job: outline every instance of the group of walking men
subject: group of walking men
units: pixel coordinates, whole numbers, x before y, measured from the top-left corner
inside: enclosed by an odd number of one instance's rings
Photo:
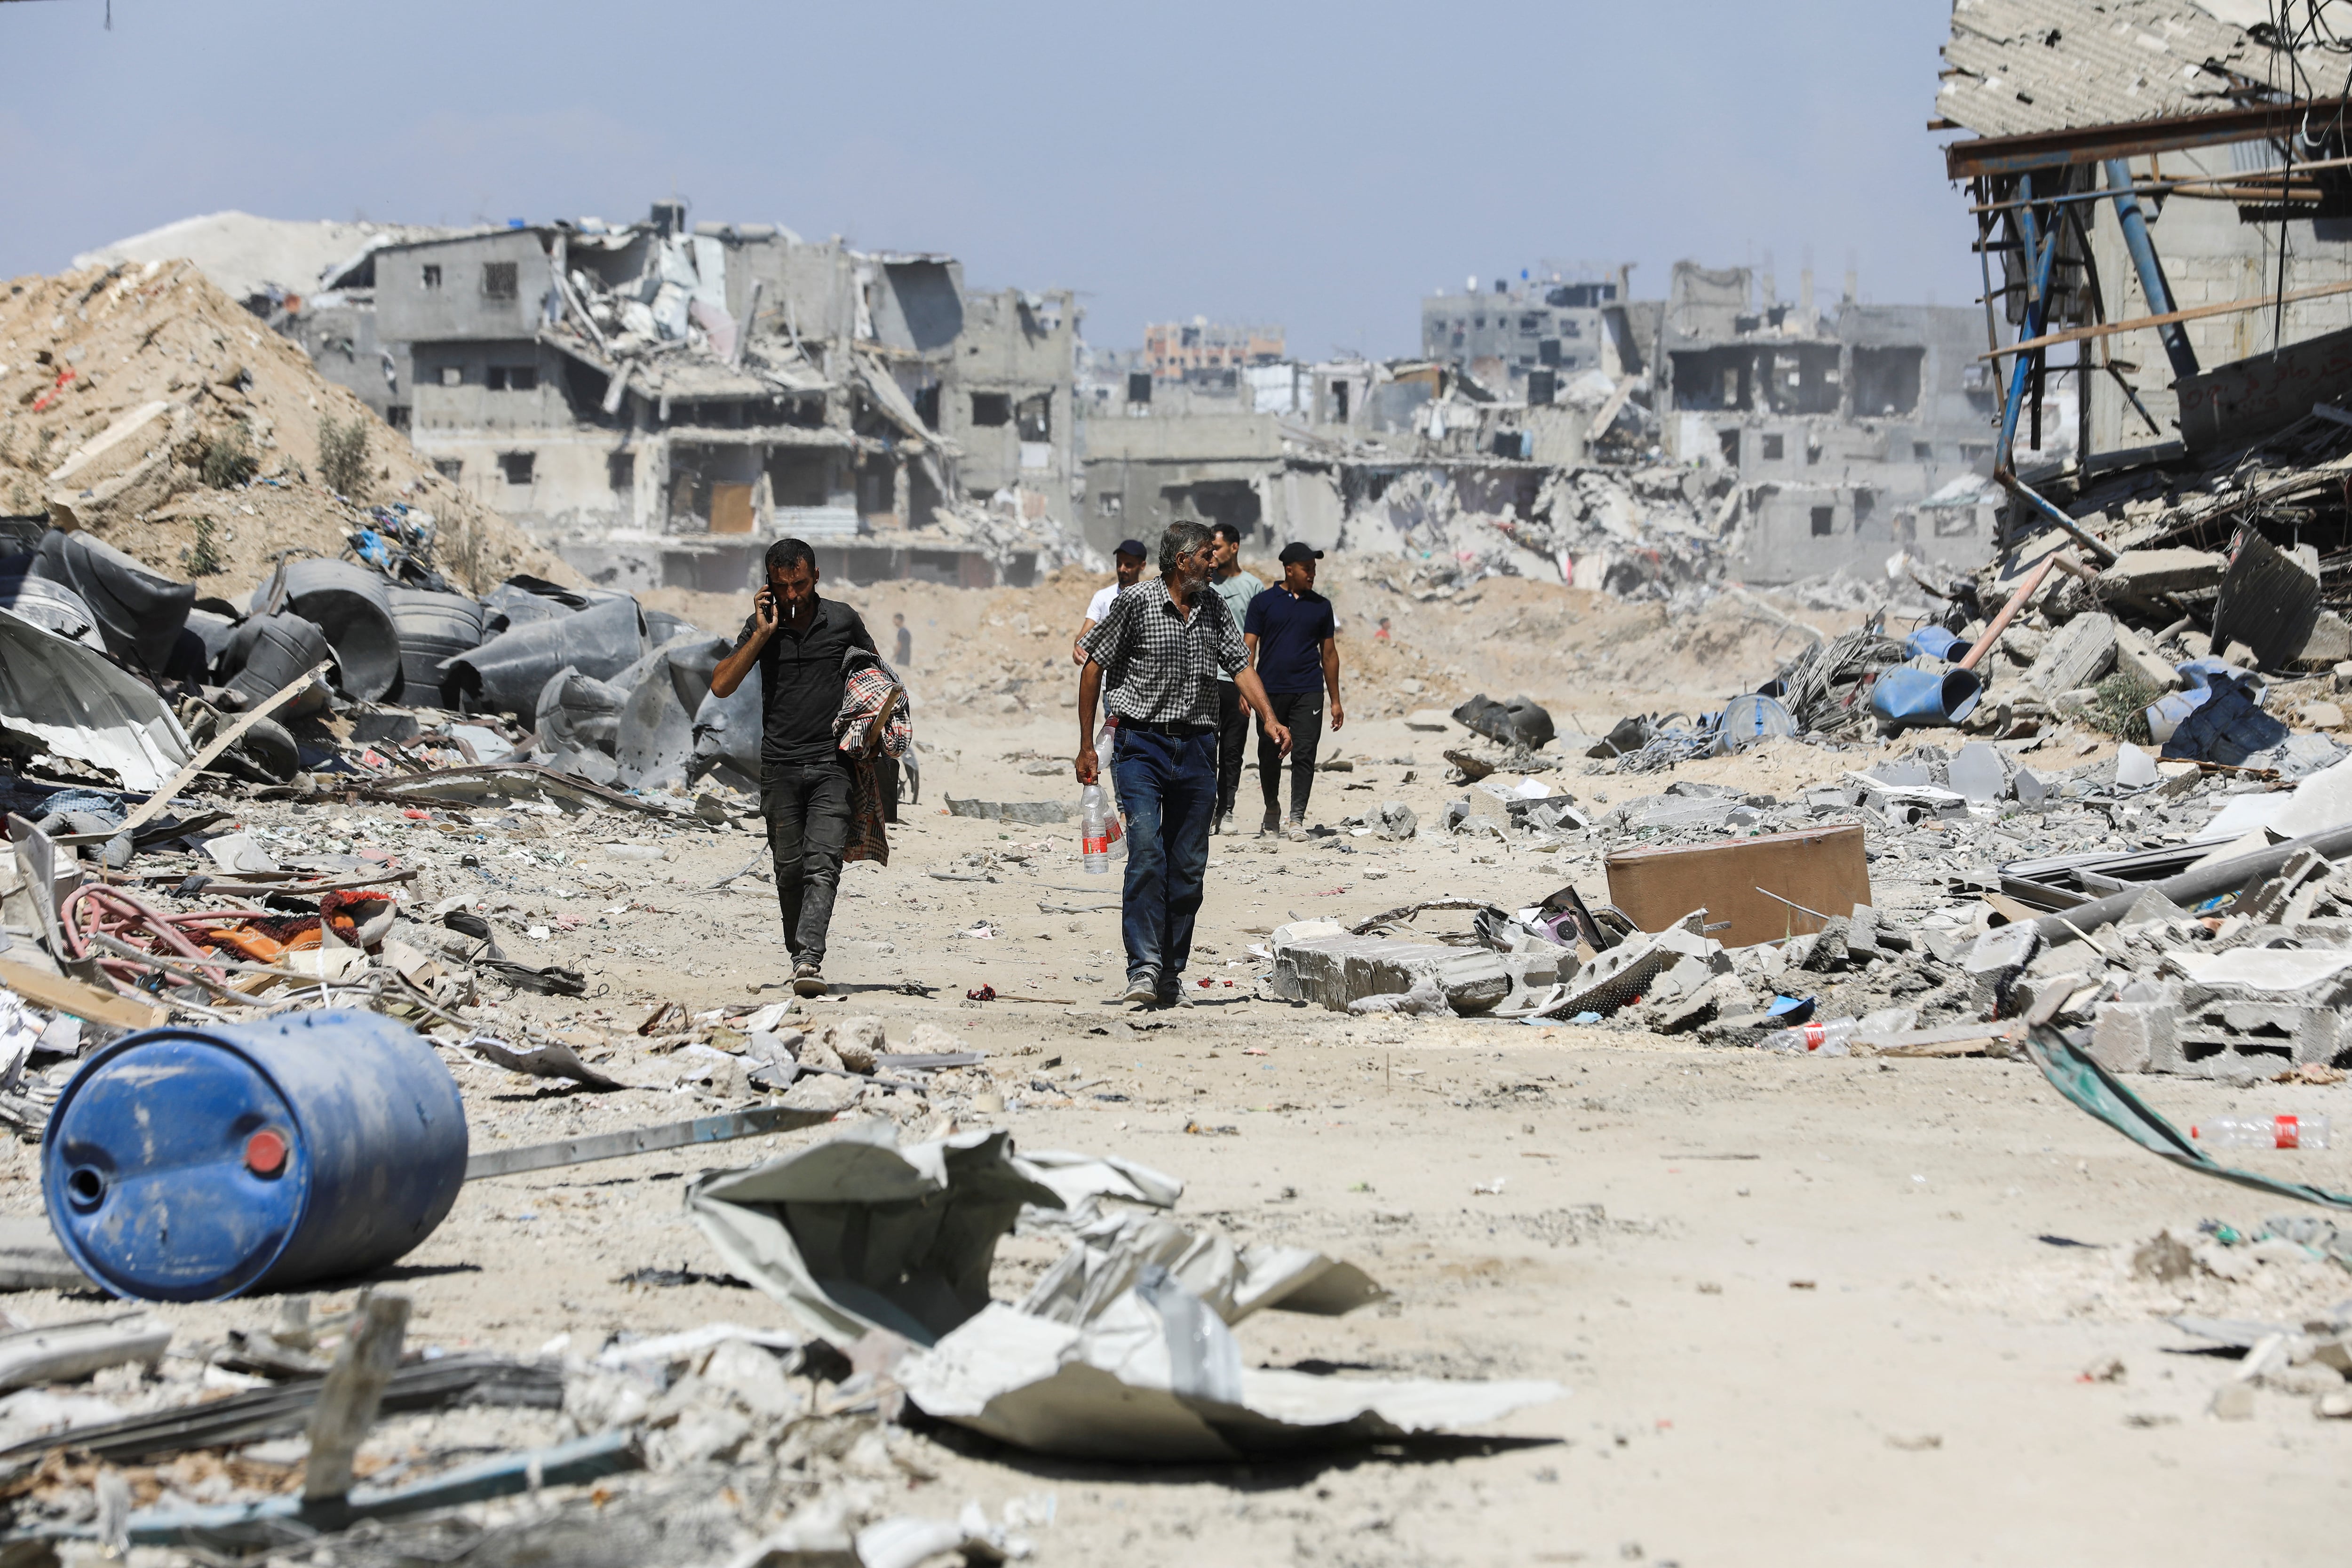
[[[1288,835],[1304,838],[1318,737],[1327,711],[1334,731],[1343,725],[1334,613],[1313,585],[1321,552],[1294,542],[1278,554],[1283,581],[1269,588],[1238,568],[1239,531],[1180,521],[1160,541],[1157,580],[1144,580],[1145,546],[1130,539],[1117,552],[1118,581],[1096,596],[1072,651],[1081,668],[1076,778],[1085,785],[1103,776],[1096,716],[1107,706],[1112,781],[1129,846],[1121,918],[1128,980],[1120,999],[1145,1005],[1171,1005],[1189,958],[1213,831],[1231,833],[1249,715],[1256,718],[1264,837],[1284,831],[1279,792],[1283,760],[1290,762]]]
[[[1173,1003],[1191,952],[1212,831],[1230,833],[1253,714],[1265,810],[1260,837],[1285,832],[1279,791],[1284,763],[1289,761],[1288,836],[1304,838],[1319,729],[1344,725],[1334,612],[1314,585],[1320,552],[1294,542],[1279,553],[1282,581],[1269,587],[1238,567],[1239,531],[1180,521],[1162,535],[1152,577],[1146,546],[1130,539],[1118,547],[1117,580],[1094,596],[1072,652],[1080,668],[1078,783],[1095,784],[1107,775],[1097,744],[1098,710],[1109,732],[1108,776],[1126,827],[1128,859],[1121,907],[1127,975],[1120,1000],[1159,1006]],[[757,672],[762,710],[761,798],[793,987],[802,995],[824,994],[823,961],[844,858],[884,855],[870,776],[876,763],[906,753],[905,690],[854,608],[817,595],[818,567],[807,543],[786,538],[769,547],[761,585],[735,648],[715,668],[710,690],[724,699]],[[903,663],[911,645],[900,616],[893,651]]]

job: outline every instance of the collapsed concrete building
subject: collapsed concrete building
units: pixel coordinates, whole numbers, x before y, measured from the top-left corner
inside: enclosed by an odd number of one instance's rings
[[[1833,311],[1815,308],[1809,269],[1796,302],[1781,301],[1768,273],[1761,286],[1749,268],[1714,269],[1677,262],[1663,309],[1610,308],[1604,312],[1619,373],[1646,379],[1665,453],[1682,461],[1725,468],[1738,478],[1732,570],[1748,584],[1780,584],[1878,563],[1899,551],[1954,569],[1973,569],[1990,554],[1993,510],[1987,497],[1997,404],[1993,378],[1981,360],[1981,312],[1966,307],[1862,304],[1851,281]]]
[[[1519,394],[1533,405],[1552,402],[1552,389],[1581,372],[1604,369],[1603,309],[1625,300],[1626,278],[1570,279],[1555,269],[1545,279],[1532,279],[1524,268],[1517,279],[1495,278],[1490,292],[1482,292],[1475,277],[1461,296],[1440,292],[1422,301],[1422,352],[1425,358],[1453,364],[1500,394]]]
[[[860,251],[767,225],[688,224],[684,202],[662,202],[641,223],[561,222],[447,231],[377,230],[299,292],[281,287],[248,301],[471,495],[513,519],[597,582],[616,588],[739,589],[770,539],[793,533],[813,542],[826,570],[855,582],[903,577],[964,584],[1024,583],[1070,556],[1076,440],[1075,374],[1080,313],[1069,293],[969,290],[952,257]]]

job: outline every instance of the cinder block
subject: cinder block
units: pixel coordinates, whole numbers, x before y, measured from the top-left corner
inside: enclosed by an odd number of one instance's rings
[[[1458,948],[1434,943],[1415,943],[1367,936],[1320,937],[1279,947],[1276,955],[1275,991],[1285,999],[1313,1002],[1333,1011],[1345,1011],[1349,1003],[1367,996],[1406,994],[1424,976],[1438,985],[1456,1013],[1468,1014],[1490,1010],[1510,992],[1510,976],[1501,955],[1488,950]]]
[[[2150,1070],[2159,1057],[2167,1060],[2178,1059],[2180,1011],[2177,1004],[2163,1002],[2110,1002],[2101,1005],[2095,1015],[2090,1056],[2109,1072],[2142,1072]]]

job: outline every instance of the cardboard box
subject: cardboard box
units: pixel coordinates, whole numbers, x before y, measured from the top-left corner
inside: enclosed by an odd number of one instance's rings
[[[1863,826],[1846,825],[1695,845],[1624,850],[1609,854],[1604,862],[1612,902],[1644,932],[1658,931],[1703,906],[1710,927],[1728,920],[1730,928],[1706,933],[1729,947],[1752,945],[1819,931],[1822,922],[1759,892],[1762,889],[1828,917],[1841,917],[1871,900]]]

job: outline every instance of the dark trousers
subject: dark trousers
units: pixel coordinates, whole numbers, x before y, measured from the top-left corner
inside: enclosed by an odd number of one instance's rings
[[[762,770],[761,793],[784,938],[792,959],[822,964],[849,829],[851,803],[851,771],[845,760],[802,765],[766,763]]]
[[[1217,815],[1221,816],[1234,810],[1247,749],[1250,713],[1233,681],[1219,683],[1221,701],[1217,764]]]
[[[1315,763],[1324,711],[1324,692],[1268,693],[1268,703],[1276,719],[1291,732],[1289,816],[1294,820],[1303,820],[1312,788]],[[1277,814],[1282,753],[1259,725],[1257,758],[1265,811],[1270,816]]]
[[[1121,725],[1113,746],[1113,765],[1129,852],[1123,890],[1122,930],[1128,976],[1131,981],[1148,971],[1157,976],[1163,993],[1172,992],[1189,959],[1197,914],[1201,905],[1216,793],[1216,735],[1208,730],[1192,737],[1169,735]]]

